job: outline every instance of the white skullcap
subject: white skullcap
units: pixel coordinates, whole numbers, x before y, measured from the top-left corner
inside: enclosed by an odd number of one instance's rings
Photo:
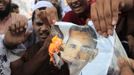
[[[38,1],[34,6],[33,11],[34,11],[39,8],[45,7],[49,8],[53,7],[52,3],[48,1]]]

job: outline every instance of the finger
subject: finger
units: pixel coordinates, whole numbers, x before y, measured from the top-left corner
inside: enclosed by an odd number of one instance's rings
[[[12,31],[11,26],[9,26],[9,31]]]
[[[44,11],[44,16],[43,20],[46,25],[50,25],[49,18],[48,18],[50,14],[50,13],[48,14],[47,15],[47,11],[48,10]],[[53,13],[51,13],[51,14],[52,14]]]
[[[48,20],[51,25],[55,23],[58,19],[57,11],[55,7],[51,7],[53,8],[48,8],[46,9],[46,13],[48,16],[47,15]],[[50,13],[52,14],[49,14]]]
[[[9,31],[8,29],[9,33],[11,33],[13,35],[16,33],[13,31],[11,26],[9,26]]]
[[[101,29],[99,23],[97,12],[96,5],[96,3],[95,3],[91,5],[91,18],[94,24],[96,30],[100,35],[101,31],[100,33]]]
[[[11,27],[11,31],[15,31],[15,25],[11,25],[10,29]]]
[[[51,42],[51,38],[52,39],[49,35],[46,40],[44,42],[44,49],[48,49],[49,46]]]
[[[20,21],[20,27],[25,27],[23,26],[27,25],[25,21]]]
[[[15,34],[15,25],[14,24],[10,26],[10,30],[12,34]]]
[[[15,33],[19,34],[17,33],[19,33],[20,23],[21,22],[16,22],[15,27]]]
[[[41,10],[39,14],[38,13],[38,17],[47,25],[51,25],[50,24],[48,20],[48,16],[49,16],[51,12],[48,14],[47,14],[46,10]]]
[[[113,31],[112,20],[111,7],[111,0],[105,0],[104,12],[105,18],[105,22],[107,26],[107,33],[108,35],[112,35],[112,31],[113,33],[112,29]]]
[[[26,29],[24,27],[20,27],[19,32],[19,34],[25,33],[26,31]]]
[[[38,16],[40,12],[39,9],[36,9],[35,12],[36,15],[34,16],[37,17]]]
[[[51,22],[51,17],[53,13],[53,11],[50,15],[49,12],[50,14],[51,10],[47,8],[46,10],[47,18],[50,26]]]
[[[22,27],[20,27],[19,31],[21,32],[25,32],[25,29]]]
[[[27,25],[23,22],[20,22],[20,26],[19,31],[22,32],[26,32]]]
[[[39,18],[44,21],[45,18],[46,20],[47,14],[46,16],[46,11],[44,10],[40,10]],[[49,14],[50,14],[50,13],[49,12]]]
[[[118,19],[119,7],[119,1],[117,0],[111,0],[112,6],[112,25],[114,25],[114,27],[117,23]]]
[[[39,11],[41,10],[37,9],[35,11],[37,14],[41,12]]]
[[[97,4],[97,10],[99,18],[100,27],[104,37],[105,35],[106,37],[107,27],[105,22],[104,11],[104,4],[103,0],[98,0],[97,2],[98,6]]]

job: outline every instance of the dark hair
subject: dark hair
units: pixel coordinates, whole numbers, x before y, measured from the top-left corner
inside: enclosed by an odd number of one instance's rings
[[[19,8],[19,6],[17,4],[13,3],[11,3],[11,12],[13,12],[13,10]]]
[[[89,26],[71,26],[69,33],[71,30],[86,32],[88,32],[91,36],[92,37],[96,39],[97,39],[97,36],[93,28]]]

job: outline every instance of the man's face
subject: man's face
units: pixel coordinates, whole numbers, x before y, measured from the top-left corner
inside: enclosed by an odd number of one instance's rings
[[[0,0],[0,12],[3,11],[5,11],[10,2],[10,0]]]
[[[71,9],[76,13],[79,14],[84,12],[88,5],[86,4],[88,4],[87,1],[88,0],[66,0]]]
[[[49,21],[46,19],[47,22],[45,22],[43,21],[38,17],[36,11],[35,13],[35,18],[33,22],[33,27],[37,36],[39,40],[39,41],[44,42],[46,38],[47,38],[50,33],[50,30],[51,26],[47,23]]]
[[[11,0],[0,0],[0,19],[3,20],[10,12],[10,11],[11,7],[10,9],[11,4]]]
[[[65,57],[67,60],[70,59],[79,59],[83,60],[92,59],[94,59],[89,57],[94,56],[95,56],[95,55],[97,52],[98,51],[94,49],[96,49],[96,43],[93,39],[93,37],[89,34],[90,33],[84,30],[86,29],[82,30],[75,30],[71,29],[69,33],[70,35],[69,36],[69,40],[68,40],[65,48],[64,49],[64,53]]]

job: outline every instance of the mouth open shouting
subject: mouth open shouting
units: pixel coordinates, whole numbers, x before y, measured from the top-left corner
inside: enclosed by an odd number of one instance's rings
[[[74,12],[78,14],[83,13],[85,9],[85,3],[87,3],[81,0],[69,0],[67,1],[69,5]]]

